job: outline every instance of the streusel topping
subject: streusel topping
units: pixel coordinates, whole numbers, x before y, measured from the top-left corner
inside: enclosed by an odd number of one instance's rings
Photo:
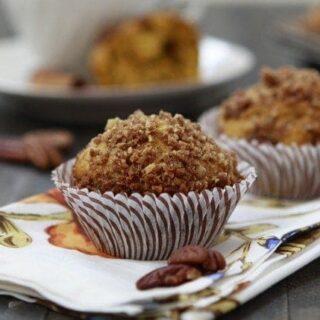
[[[102,191],[100,192],[112,191],[116,193],[124,192],[130,194],[134,192],[145,193],[149,192],[159,194],[165,192],[172,194],[179,192],[186,193],[190,191],[200,192],[207,188],[222,187],[239,182],[241,178],[236,168],[237,164],[235,156],[223,150],[213,141],[202,133],[198,124],[193,123],[180,115],[173,116],[165,112],[161,112],[157,115],[146,116],[143,112],[137,111],[126,120],[114,119],[108,121],[105,132],[94,138],[89,144],[78,156],[74,168],[74,176],[77,186]]]
[[[268,68],[264,68],[261,73],[261,82],[245,90],[237,92],[223,103],[219,123],[221,131],[230,137],[237,138],[254,139],[276,143],[280,142],[288,144],[303,144],[310,143],[315,144],[320,142],[320,76],[317,71],[306,69],[298,69],[291,67],[284,67],[276,70],[272,70]]]

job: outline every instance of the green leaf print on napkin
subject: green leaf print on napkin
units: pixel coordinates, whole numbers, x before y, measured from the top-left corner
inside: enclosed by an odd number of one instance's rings
[[[30,245],[32,241],[32,238],[26,233],[18,227],[12,222],[4,217],[5,216],[0,216],[0,245],[1,245],[12,248],[21,248]]]

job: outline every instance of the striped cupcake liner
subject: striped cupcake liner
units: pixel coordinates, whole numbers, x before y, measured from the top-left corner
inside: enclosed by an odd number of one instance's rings
[[[239,201],[247,191],[256,178],[255,168],[244,162],[239,163],[238,169],[244,179],[238,183],[224,188],[215,188],[211,190],[205,190],[201,193],[191,192],[187,194],[179,193],[172,195],[164,193],[158,196],[151,194],[144,195],[137,193],[127,195],[122,193],[116,194],[112,192],[100,193],[74,187],[72,176],[73,159],[59,166],[53,173],[52,177],[55,184],[62,192],[66,201],[73,211],[77,220],[86,234],[99,250],[115,257],[142,260],[160,260],[167,259],[176,248],[186,245],[200,245],[208,248],[212,246],[227,220]]]
[[[249,163],[257,169],[258,177],[250,191],[256,195],[284,199],[288,199],[303,200],[315,198],[320,196],[320,144],[316,145],[307,144],[302,146],[278,144],[274,145],[270,143],[260,143],[256,140],[251,141],[231,139],[223,135],[219,135],[217,122],[218,118],[218,110],[216,108],[205,113],[200,117],[199,122],[204,132],[208,135],[218,140],[225,147],[236,152],[240,159]]]

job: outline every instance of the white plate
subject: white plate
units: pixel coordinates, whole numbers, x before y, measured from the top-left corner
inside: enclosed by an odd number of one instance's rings
[[[255,59],[252,53],[245,48],[207,35],[200,41],[200,81],[192,84],[183,83],[157,86],[151,86],[140,89],[135,89],[91,87],[81,90],[65,90],[54,88],[37,88],[28,82],[31,74],[38,66],[37,60],[18,38],[0,40],[0,95],[8,102],[22,108],[24,112],[36,117],[50,120],[69,121],[81,123],[104,122],[106,117],[116,115],[126,115],[138,107],[148,112],[153,112],[162,107],[171,111],[189,113],[194,111],[190,110],[199,105],[202,109],[204,104],[210,105],[210,96],[224,90],[235,80],[247,73],[255,65]],[[195,113],[201,113],[200,109]]]

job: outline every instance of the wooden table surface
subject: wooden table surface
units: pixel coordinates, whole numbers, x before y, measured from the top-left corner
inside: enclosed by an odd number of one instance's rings
[[[257,77],[257,70],[262,65],[277,66],[285,64],[300,64],[291,53],[274,42],[270,31],[275,22],[284,17],[303,12],[304,8],[300,7],[287,7],[278,5],[256,6],[225,6],[221,5],[208,8],[202,22],[202,28],[205,32],[243,44],[255,51],[258,63],[254,72],[246,79],[247,83],[254,81]],[[320,259],[318,259],[233,312],[223,317],[224,320],[241,319],[261,319],[272,320],[287,319],[296,320],[301,319],[305,320],[320,319]],[[52,186],[50,179],[49,172],[40,172],[28,166],[22,166],[5,163],[0,163],[0,205],[43,191]],[[18,302],[10,297],[0,297],[0,320],[5,319],[49,319],[54,320],[72,318],[55,313],[42,306]],[[19,134],[31,129],[47,127],[44,123],[35,122],[22,118],[0,102],[0,134]],[[94,135],[103,128],[71,128],[76,134],[77,142],[70,156],[78,151]],[[13,34],[8,22],[0,7],[0,38]]]

